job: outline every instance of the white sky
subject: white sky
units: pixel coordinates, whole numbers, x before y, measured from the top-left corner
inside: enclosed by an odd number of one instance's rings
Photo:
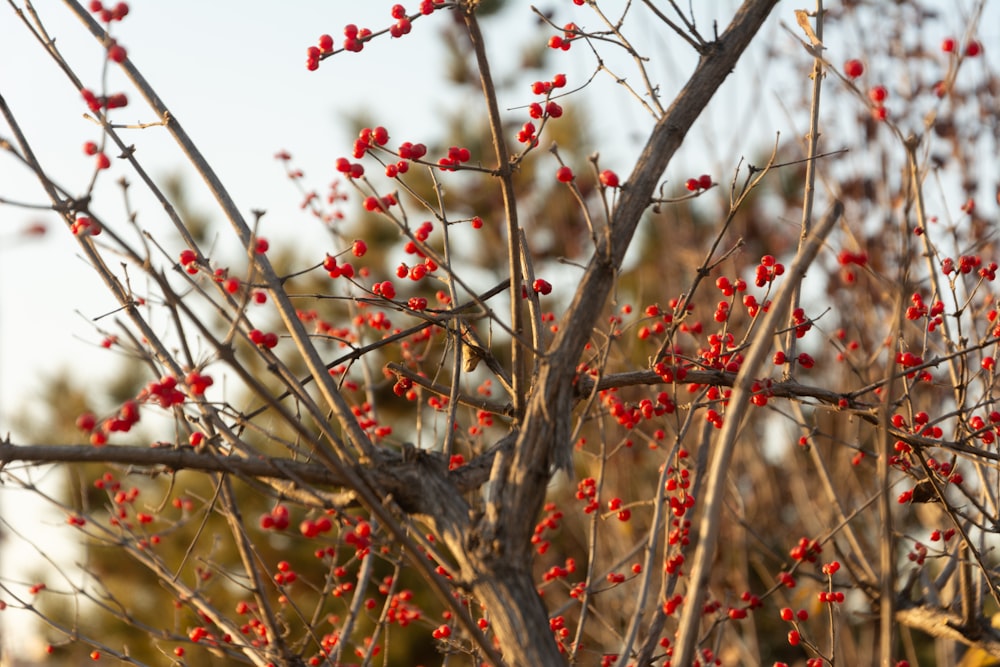
[[[324,62],[316,73],[305,70],[305,51],[323,31],[338,37],[345,22],[376,28],[388,25],[390,1],[300,0],[294,2],[174,0],[135,0],[129,17],[115,29],[129,55],[210,161],[242,209],[267,209],[265,236],[274,239],[308,238],[313,222],[298,211],[299,197],[272,155],[281,148],[292,152],[311,186],[322,192],[333,176],[333,159],[349,153],[352,138],[342,127],[343,114],[364,109],[384,122],[395,140],[424,141],[438,111],[450,102],[437,81],[444,60],[436,42],[441,15],[415,23],[412,34],[401,40],[380,39],[360,54],[343,54]],[[95,345],[101,339],[86,320],[115,308],[95,274],[78,256],[75,242],[53,214],[0,206],[0,438],[11,430],[10,416],[28,409],[33,391],[60,368],[71,368],[100,391],[100,376],[110,374],[109,355]],[[42,161],[70,191],[78,191],[89,179],[91,162],[80,149],[84,141],[100,139],[96,127],[82,118],[83,104],[66,78],[32,39],[6,4],[0,10],[0,91],[14,112]],[[765,89],[760,98],[732,80],[699,123],[713,130],[682,151],[666,176],[676,179],[707,172],[727,181],[738,158],[770,146],[776,130],[789,139],[797,130],[776,104],[767,109],[754,106],[759,99],[780,100],[786,87],[805,85],[782,77],[770,77],[764,46],[778,44],[786,54],[793,48],[777,20],[794,26],[793,6],[782,2],[739,74],[751,86]],[[589,109],[603,138],[602,163],[624,175],[650,121],[632,108],[592,101]],[[35,2],[50,34],[87,85],[98,89],[102,50],[59,2]],[[127,134],[150,173],[159,177],[183,167],[181,156],[161,128]],[[671,39],[668,46],[657,41],[662,29],[636,36],[652,50],[665,93],[685,77],[693,64],[688,49]],[[5,155],[0,155],[0,196],[44,204],[44,197],[29,175]],[[501,72],[513,66],[504,55],[518,53],[506,36],[526,37],[519,22],[531,3],[511,0],[504,31],[486,35]],[[142,122],[155,120],[114,70],[109,90],[126,89],[132,103],[115,120]],[[591,60],[574,51],[562,60],[573,84],[589,74]],[[567,0],[537,1],[537,6],[558,8],[557,24],[586,15]],[[19,242],[18,231],[38,219],[51,228],[45,238]],[[717,11],[723,25],[735,0],[696,4],[701,12]],[[112,188],[98,190],[106,216],[121,212]],[[199,209],[212,215],[215,210],[203,189],[188,176]],[[145,222],[160,215],[148,199],[137,196],[136,205]],[[997,57],[997,32],[982,37],[991,58]],[[26,500],[0,496],[7,516]],[[995,2],[983,26],[1000,26]],[[505,101],[509,107],[533,101],[526,88],[522,97]],[[116,166],[104,181],[109,184],[124,173]],[[612,90],[612,84],[601,79],[592,91]],[[952,34],[961,34],[961,17],[956,12]],[[0,123],[0,136],[10,138],[9,128]],[[705,34],[712,33],[708,22],[699,25]]]

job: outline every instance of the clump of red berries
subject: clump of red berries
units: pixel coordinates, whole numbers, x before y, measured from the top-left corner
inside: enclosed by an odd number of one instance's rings
[[[697,178],[689,178],[685,183],[685,188],[692,192],[709,189],[713,184],[711,176],[704,174]]]
[[[390,33],[393,38],[398,38],[410,33],[412,26],[411,21],[406,15],[406,10],[401,4],[395,4],[391,10],[391,16],[398,21],[390,27]]]
[[[777,262],[775,258],[771,255],[766,255],[761,258],[760,264],[756,267],[755,274],[755,286],[762,287],[766,284],[771,282],[778,276],[783,275],[785,268],[783,264]]]
[[[467,162],[471,159],[471,154],[468,148],[455,146],[451,146],[448,150],[447,156],[440,158],[437,163],[444,171],[454,171],[455,167]]]
[[[89,10],[94,14],[98,16],[102,22],[107,23],[123,20],[129,13],[129,5],[125,2],[118,2],[112,7],[105,7],[100,0],[92,0],[89,4]]]
[[[796,546],[791,549],[789,553],[792,558],[797,561],[806,561],[814,563],[817,561],[818,554],[822,552],[822,548],[820,544],[817,540],[810,540],[806,537],[802,537]]]
[[[554,35],[550,38],[547,44],[549,48],[567,51],[571,48],[572,41],[578,37],[579,29],[575,23],[566,23],[563,29],[564,31],[562,36]]]
[[[286,529],[289,524],[289,511],[287,506],[278,504],[268,513],[263,515],[260,520],[260,527],[266,530],[270,530],[281,531]]]
[[[70,228],[71,232],[77,236],[98,236],[101,232],[101,228],[99,224],[90,217],[82,216],[74,221]]]
[[[96,113],[102,110],[107,110],[126,107],[128,103],[127,96],[123,93],[117,93],[106,96],[97,96],[90,89],[82,88],[81,94],[88,107],[92,112]]]

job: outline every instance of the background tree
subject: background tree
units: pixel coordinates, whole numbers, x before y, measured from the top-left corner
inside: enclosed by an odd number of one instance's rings
[[[729,177],[704,175],[673,184],[663,174],[695,122],[777,3],[751,0],[709,30],[673,3],[628,5],[619,16],[589,1],[528,16],[540,34],[523,65],[540,73],[530,88],[497,82],[484,3],[424,1],[412,12],[397,4],[382,29],[345,27],[343,42],[324,34],[306,56],[319,77],[329,62],[436,23],[453,57],[447,68],[462,104],[439,141],[395,136],[374,118],[333,166],[339,178],[324,195],[310,189],[290,154],[278,153],[309,212],[329,231],[328,248],[280,247],[268,241],[263,211],[246,216],[126,52],[128,6],[67,3],[157,116],[154,131],[168,133],[213,193],[228,226],[217,229],[183,208],[182,192],[148,176],[117,119],[126,94],[87,88],[30,11],[23,22],[65,71],[105,134],[93,145],[94,179],[78,188],[58,184],[20,129],[16,107],[0,100],[11,137],[4,148],[34,174],[122,310],[100,328],[107,347],[133,360],[105,397],[64,386],[57,395],[73,396],[31,444],[0,443],[5,481],[34,489],[33,464],[64,463],[71,492],[51,498],[86,544],[85,578],[63,569],[35,582],[1,582],[4,603],[48,622],[54,660],[111,659],[134,664],[677,664],[954,661],[960,643],[1000,655],[988,617],[999,604],[991,545],[997,519],[997,409],[993,404],[996,300],[992,234],[976,203],[987,190],[973,156],[997,139],[980,131],[995,105],[996,79],[981,64],[977,5],[962,35],[939,45],[917,29],[935,16],[918,2],[797,12],[783,57],[812,80],[786,102],[807,125],[804,142],[782,142],[752,163],[733,157]],[[645,145],[628,174],[607,169],[584,137],[596,121],[587,91],[606,75],[651,119]],[[132,178],[161,202],[170,232],[154,232],[142,215],[120,220],[91,195],[116,154]],[[633,34],[641,24],[658,26],[657,38],[698,53],[698,66],[671,100]],[[843,54],[837,35],[876,23],[889,35]],[[571,82],[553,61],[573,57],[593,61],[595,79]]]

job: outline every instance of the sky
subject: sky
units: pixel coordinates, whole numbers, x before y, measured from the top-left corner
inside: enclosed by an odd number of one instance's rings
[[[114,28],[130,57],[203,152],[244,212],[265,208],[268,237],[306,244],[319,236],[310,218],[299,211],[299,196],[273,155],[287,149],[311,186],[322,192],[334,175],[332,161],[350,150],[347,116],[362,109],[383,120],[394,138],[421,141],[451,100],[439,74],[444,61],[434,22],[448,17],[416,22],[412,34],[401,40],[380,39],[360,54],[343,54],[324,62],[316,73],[305,69],[305,51],[324,31],[337,37],[347,22],[375,28],[389,25],[391,1],[301,0],[294,2],[171,0],[136,0],[126,21]],[[80,257],[74,240],[51,212],[0,205],[0,438],[11,432],[14,415],[43,418],[32,410],[31,399],[45,379],[67,369],[100,392],[101,378],[114,375],[113,357],[101,351],[92,319],[116,307],[95,274]],[[675,180],[709,171],[722,181],[734,170],[736,156],[757,154],[773,142],[776,130],[793,137],[794,122],[783,114],[781,98],[802,72],[772,72],[767,47],[789,52],[795,47],[779,24],[795,25],[792,6],[782,2],[739,71],[699,123],[705,130],[680,152],[666,176]],[[0,90],[42,161],[70,191],[79,191],[91,177],[91,160],[80,149],[85,141],[99,141],[98,127],[84,118],[78,93],[5,4],[0,9]],[[651,122],[629,105],[599,100],[621,100],[610,80],[598,79],[589,97],[604,164],[625,173]],[[47,32],[87,86],[100,89],[103,50],[60,2],[35,2]],[[667,100],[694,65],[690,50],[665,41],[652,25],[637,28],[636,40],[652,52]],[[508,0],[509,10],[487,26],[490,51],[503,73],[517,72],[510,56],[527,34],[521,26],[530,3]],[[153,176],[160,179],[183,168],[182,157],[162,128],[124,132]],[[5,155],[0,155],[0,197],[43,205],[45,198],[30,174]],[[113,68],[108,74],[108,90],[126,89],[132,103],[116,120],[138,123],[156,120]],[[97,189],[106,216],[121,215],[122,207],[113,182],[124,173],[116,164]],[[189,175],[185,179],[198,211],[216,215],[207,191]],[[581,10],[566,0],[536,2],[542,9],[556,8],[556,23],[573,20]],[[573,83],[589,76],[591,60],[567,57],[563,69]],[[136,191],[134,205],[144,224],[157,225],[157,206]],[[27,500],[0,491],[0,512],[21,514]],[[697,11],[729,18],[734,0],[698,4]],[[526,88],[502,101],[508,109],[534,101]],[[21,231],[36,222],[48,226],[45,236],[27,237]],[[997,3],[990,3],[984,26],[1000,26]],[[953,12],[954,33],[961,34],[962,12]],[[1000,44],[997,32],[980,37],[987,44]],[[10,138],[9,128],[0,122],[0,137]],[[9,575],[10,552],[0,562]],[[56,527],[59,518],[41,520]]]

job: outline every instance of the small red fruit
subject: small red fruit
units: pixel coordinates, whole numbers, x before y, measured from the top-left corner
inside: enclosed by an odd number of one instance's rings
[[[884,86],[878,85],[880,86],[875,86],[870,89],[868,94],[871,101],[877,104],[883,103],[888,98],[888,91]]]
[[[618,188],[620,184],[619,178],[616,173],[610,170],[605,170],[600,173],[599,178],[600,181],[603,186],[611,188]]]
[[[82,414],[77,418],[76,423],[77,428],[83,431],[89,432],[93,430],[96,425],[96,419],[95,414],[88,412]]]
[[[570,167],[566,166],[562,166],[557,170],[556,175],[557,180],[561,182],[566,183],[570,182],[574,179],[574,175]]]
[[[115,44],[108,49],[108,58],[114,62],[121,63],[127,58],[127,52],[125,48],[119,45]]]
[[[860,60],[852,59],[844,63],[844,72],[846,76],[852,79],[856,79],[862,75],[864,71],[864,65]]]

